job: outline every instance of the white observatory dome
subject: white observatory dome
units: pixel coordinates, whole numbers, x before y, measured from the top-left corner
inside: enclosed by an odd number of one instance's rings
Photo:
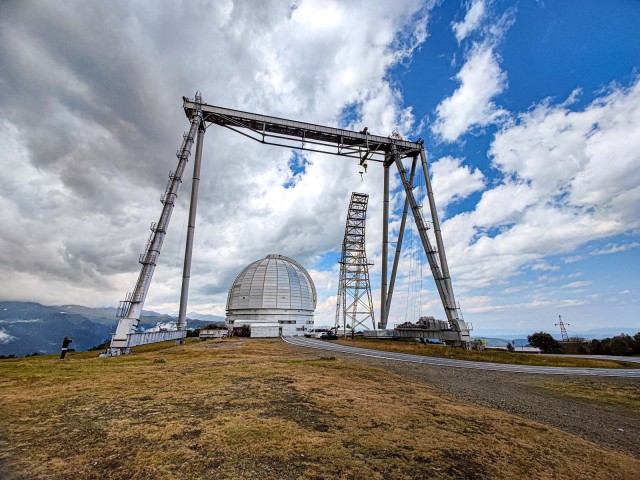
[[[255,261],[241,271],[233,283],[228,293],[226,323],[231,328],[245,324],[268,323],[279,327],[279,333],[283,335],[301,335],[313,326],[313,316],[317,301],[315,286],[308,272],[297,261],[282,255],[271,254],[263,259]]]

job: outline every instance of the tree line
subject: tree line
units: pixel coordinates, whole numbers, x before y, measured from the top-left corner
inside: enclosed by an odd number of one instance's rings
[[[611,338],[599,339],[594,339],[584,344],[585,349],[585,353],[596,355],[608,355],[623,356],[640,355],[640,331],[633,336],[622,334]],[[552,337],[549,333],[543,332],[537,332],[527,337],[528,341],[531,346],[539,348],[544,353],[556,353],[560,354],[564,353],[562,344]]]
[[[592,354],[599,355],[640,355],[640,331],[633,336],[623,334],[612,338],[606,338],[601,340],[593,339],[590,348]]]

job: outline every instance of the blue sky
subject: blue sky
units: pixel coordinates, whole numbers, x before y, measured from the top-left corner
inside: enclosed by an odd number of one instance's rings
[[[473,0],[469,1],[277,0],[261,2],[219,1],[178,4],[172,1],[68,2],[9,1],[0,3],[0,267],[11,280],[0,287],[0,298],[56,304],[116,305],[134,285],[150,223],[160,215],[159,195],[163,192],[186,124],[180,98],[200,90],[206,103],[325,125],[338,125],[388,136],[394,129],[409,139],[424,138],[457,300],[478,334],[490,330],[552,330],[559,314],[578,332],[601,326],[639,328],[640,242],[640,5],[636,1],[576,2]],[[224,316],[228,288],[239,271],[249,263],[274,252],[294,258],[309,269],[318,290],[317,322],[331,325],[335,312],[339,256],[350,193],[368,192],[367,248],[377,312],[381,264],[382,171],[373,164],[362,177],[358,165],[340,158],[267,147],[215,127],[206,131],[189,309]],[[408,232],[389,323],[399,323],[423,315],[444,316],[415,234]],[[184,182],[145,308],[176,313],[178,305],[189,181]],[[392,180],[392,242],[397,232],[403,193],[396,175]]]
[[[461,5],[446,1],[433,11],[429,25],[429,37],[408,65],[398,65],[389,73],[402,91],[405,104],[412,106],[415,117],[424,120],[422,128],[414,133],[428,140],[427,144],[432,159],[450,156],[462,159],[462,164],[482,171],[487,186],[503,182],[503,173],[492,167],[490,148],[496,134],[509,120],[472,126],[462,134],[448,142],[430,128],[443,97],[452,96],[461,83],[456,76],[478,45],[491,43],[490,49],[503,77],[503,85],[490,99],[512,118],[545,101],[555,106],[576,95],[568,110],[580,112],[615,84],[627,88],[637,82],[640,56],[640,7],[637,2],[559,2],[490,2],[477,1]],[[561,248],[548,249],[545,256],[538,255],[533,264],[525,263],[502,282],[472,289],[473,296],[489,299],[492,306],[487,312],[477,311],[467,317],[474,319],[478,329],[491,329],[490,324],[496,316],[518,328],[551,328],[559,313],[573,319],[573,328],[585,330],[597,326],[640,325],[638,297],[640,257],[636,225],[618,234],[585,241],[566,251]],[[483,192],[479,190],[446,208],[445,219],[473,211]],[[472,9],[482,10],[477,26],[458,42],[451,26],[464,20]],[[498,34],[487,32],[502,21],[504,25]],[[548,306],[522,307],[533,302],[554,304]],[[634,164],[640,167],[640,157],[636,155]],[[494,237],[499,230],[486,233]],[[563,228],[561,224],[548,228]]]

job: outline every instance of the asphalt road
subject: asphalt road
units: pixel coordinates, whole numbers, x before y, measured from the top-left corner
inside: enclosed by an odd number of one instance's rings
[[[389,360],[450,367],[517,373],[551,375],[602,376],[613,377],[640,378],[640,369],[577,368],[573,367],[551,367],[504,364],[448,359],[401,353],[352,347],[336,344],[329,341],[318,340],[301,337],[283,337],[284,341],[292,345],[303,347],[354,355],[358,355]],[[618,361],[621,357],[613,357]],[[625,357],[624,361],[629,361]]]
[[[587,355],[569,354],[559,355],[547,354],[543,354],[543,356],[552,356],[569,357],[589,359],[604,360],[608,360],[621,361],[633,363],[640,363],[640,357],[619,356],[605,355]]]

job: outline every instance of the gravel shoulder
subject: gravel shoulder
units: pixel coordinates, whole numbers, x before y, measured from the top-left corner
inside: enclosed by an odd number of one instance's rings
[[[409,363],[333,352],[329,353],[337,358],[368,364],[425,384],[443,393],[473,403],[501,410],[557,428],[603,446],[625,452],[640,459],[640,411],[621,404],[609,404],[595,400],[577,398],[546,387],[551,382],[559,382],[557,376],[547,375],[534,375],[489,371],[484,371]],[[562,382],[578,383],[587,388],[599,388],[603,386],[640,389],[640,381],[628,378],[562,376]],[[311,349],[288,345],[294,351],[310,353]]]

